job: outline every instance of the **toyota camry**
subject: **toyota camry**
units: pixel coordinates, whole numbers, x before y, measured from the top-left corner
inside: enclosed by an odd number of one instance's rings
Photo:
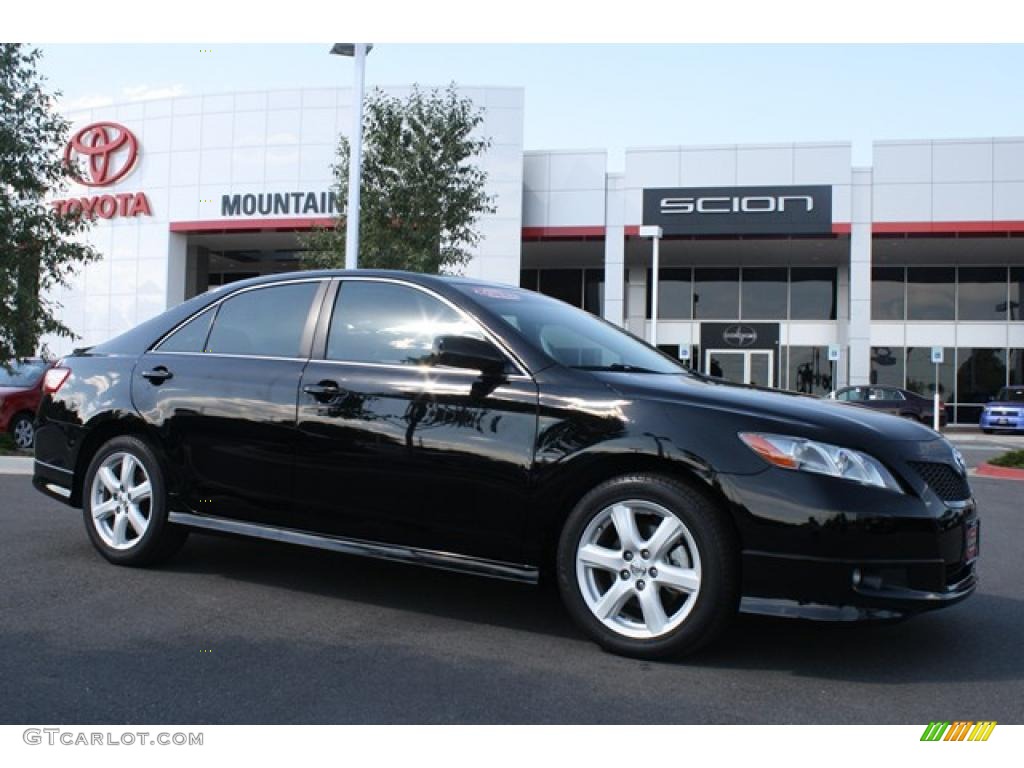
[[[975,590],[979,524],[963,460],[943,436],[914,421],[794,394],[761,390],[699,375],[604,320],[534,292],[469,279],[369,271],[326,271],[253,278],[198,296],[103,344],[73,353],[47,372],[37,422],[34,485],[82,511],[87,535],[102,557],[122,567],[156,564],[178,551],[190,532],[220,532],[531,583],[551,577],[578,626],[608,650],[647,658],[691,652],[719,636],[739,609],[840,619],[901,617],[955,603]]]

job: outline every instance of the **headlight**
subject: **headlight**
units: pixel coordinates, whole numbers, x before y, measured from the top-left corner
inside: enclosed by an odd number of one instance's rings
[[[849,480],[901,492],[902,488],[889,471],[878,461],[865,453],[833,445],[796,437],[759,433],[740,433],[739,437],[747,446],[768,463],[781,468],[811,472]]]

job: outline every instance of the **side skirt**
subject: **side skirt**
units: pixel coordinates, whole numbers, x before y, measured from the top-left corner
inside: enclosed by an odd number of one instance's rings
[[[532,584],[538,582],[538,571],[535,567],[479,558],[458,554],[350,539],[249,522],[171,511],[168,515],[169,522],[180,525],[322,549],[355,555],[399,562]]]

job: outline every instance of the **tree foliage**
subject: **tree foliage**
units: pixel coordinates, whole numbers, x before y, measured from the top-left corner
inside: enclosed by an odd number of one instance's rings
[[[0,361],[35,355],[40,337],[47,333],[73,338],[73,334],[55,315],[59,307],[45,297],[56,285],[63,285],[79,266],[99,256],[95,251],[77,238],[92,222],[81,216],[58,216],[46,199],[65,188],[71,178],[61,155],[68,137],[69,123],[54,110],[55,95],[45,91],[45,79],[36,71],[41,52],[18,44],[0,44]]]
[[[495,212],[492,198],[485,193],[486,175],[473,161],[490,147],[490,139],[473,135],[484,115],[468,98],[460,97],[453,83],[443,91],[414,88],[406,100],[375,89],[367,96],[364,113],[363,154],[361,182],[359,267],[366,268],[399,269],[429,273],[458,272],[470,259],[480,237],[476,227],[480,215]],[[347,138],[340,138],[337,163],[333,168],[337,181],[340,216],[334,228],[316,231],[305,238],[302,262],[306,268],[343,267],[350,147]]]

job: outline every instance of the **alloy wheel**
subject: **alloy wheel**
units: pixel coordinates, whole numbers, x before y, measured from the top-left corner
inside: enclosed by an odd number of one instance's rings
[[[681,625],[693,609],[701,588],[701,561],[694,538],[682,521],[663,506],[647,500],[632,499],[616,503],[601,510],[588,524],[580,538],[576,553],[576,570],[578,585],[586,604],[595,617],[611,630],[625,637],[647,639],[663,636]]]
[[[90,493],[92,521],[94,528],[105,544],[116,550],[128,550],[141,540],[149,526],[152,513],[152,487],[148,473],[140,460],[129,452],[116,452],[105,458],[94,476]]]
[[[25,450],[32,449],[34,442],[34,428],[32,422],[28,419],[21,418],[14,426],[13,435],[16,446],[20,449]]]

